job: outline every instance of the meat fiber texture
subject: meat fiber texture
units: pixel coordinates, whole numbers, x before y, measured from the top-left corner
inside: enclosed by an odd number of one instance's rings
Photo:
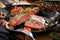
[[[27,21],[26,21],[24,25],[28,27],[39,29],[44,29],[45,27],[45,22],[44,18],[39,16],[33,15],[31,15],[30,19]]]
[[[16,26],[19,25],[24,22],[30,18],[30,15],[28,14],[20,14],[16,15],[14,17],[10,18],[9,22],[12,26]]]

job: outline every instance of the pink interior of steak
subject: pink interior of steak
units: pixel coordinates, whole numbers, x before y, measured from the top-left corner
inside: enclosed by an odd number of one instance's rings
[[[26,14],[25,15],[23,14],[17,14],[19,15],[15,15],[14,17],[11,17],[9,21],[12,26],[20,25],[22,23],[29,19],[30,15]]]
[[[30,18],[30,15],[27,14],[23,16],[20,18],[21,19],[17,21],[16,24],[17,25],[18,25],[26,21]]]
[[[26,21],[24,25],[28,27],[39,29],[44,29],[45,27],[45,25],[40,23],[35,23],[37,22],[33,23],[29,21]]]

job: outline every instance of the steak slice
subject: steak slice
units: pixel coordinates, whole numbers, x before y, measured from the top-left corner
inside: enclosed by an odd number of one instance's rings
[[[31,15],[30,19],[27,21],[26,21],[24,25],[28,27],[39,29],[44,29],[45,27],[45,22],[44,18],[39,16],[33,15]]]
[[[24,22],[30,18],[30,15],[27,14],[23,15],[25,14],[20,14],[18,15],[13,16],[15,17],[10,18],[10,20],[9,21],[12,26],[16,26],[19,25]]]
[[[23,16],[16,22],[16,25],[18,25],[26,21],[30,18],[30,14],[29,16],[28,14]]]
[[[24,25],[28,27],[39,29],[44,29],[45,27],[45,25],[40,23],[41,24],[35,23],[31,23],[33,22],[26,21]]]

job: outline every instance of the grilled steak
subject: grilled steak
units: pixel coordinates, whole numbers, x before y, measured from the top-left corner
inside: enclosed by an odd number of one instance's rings
[[[11,18],[10,19],[9,21],[12,26],[16,26],[26,21],[26,20],[30,18],[30,15],[26,14],[25,15],[23,14],[19,14]]]
[[[40,28],[44,29],[45,27],[45,22],[44,18],[39,16],[33,15],[31,15],[30,19],[27,21],[26,21],[24,25],[29,27],[39,29],[37,28],[42,29]]]

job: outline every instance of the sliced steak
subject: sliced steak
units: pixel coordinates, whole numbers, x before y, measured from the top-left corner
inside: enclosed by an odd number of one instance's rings
[[[30,15],[26,14],[25,15],[23,14],[19,14],[11,18],[10,19],[9,21],[12,26],[16,26],[26,21],[26,20],[30,18]]]
[[[44,18],[39,16],[33,15],[31,15],[31,18],[27,21],[26,21],[24,25],[32,28],[41,29],[41,28],[44,29],[45,27],[45,22]]]
[[[25,21],[25,26],[27,26],[33,28],[40,29],[44,29],[45,27],[45,25],[40,23],[41,24],[35,23],[37,22],[33,23],[29,21],[27,21],[26,23]]]

